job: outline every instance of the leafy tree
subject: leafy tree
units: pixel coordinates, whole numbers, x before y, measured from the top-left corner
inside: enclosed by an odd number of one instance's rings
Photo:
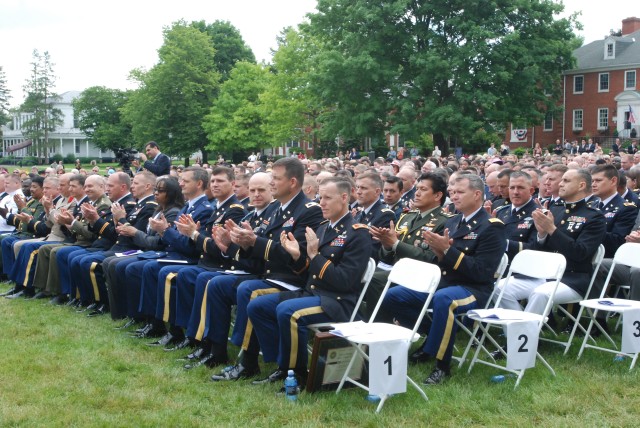
[[[265,120],[263,127],[268,139],[272,146],[280,146],[290,141],[302,139],[313,142],[315,149],[319,141],[319,125],[318,118],[324,109],[318,98],[309,88],[311,73],[314,67],[313,60],[314,55],[318,48],[317,44],[311,35],[303,31],[287,28],[277,37],[278,49],[274,52],[272,68],[273,75],[265,92],[261,97],[262,102],[265,107]]]
[[[22,123],[22,132],[25,137],[32,140],[31,154],[40,159],[44,159],[44,163],[49,163],[49,133],[55,130],[55,128],[63,123],[61,110],[54,107],[54,103],[59,99],[58,95],[53,91],[55,87],[55,77],[53,73],[53,65],[47,50],[42,54],[34,50],[30,77],[26,82],[23,88],[26,95],[24,102],[19,108],[19,112],[28,114],[28,119]]]
[[[124,120],[132,126],[132,133],[137,146],[141,148],[150,140],[156,140],[166,154],[186,157],[199,150],[203,152],[203,162],[208,161],[205,149],[207,142],[205,133],[201,126],[203,120],[214,100],[220,76],[216,69],[215,50],[208,35],[180,20],[164,30],[164,44],[159,50],[159,61],[149,72],[139,69],[131,71],[131,77],[139,83],[140,87],[132,93],[122,110]]]
[[[226,81],[230,76],[231,71],[237,62],[241,61],[255,63],[256,59],[251,49],[244,41],[239,31],[230,22],[226,21],[217,20],[211,24],[206,24],[205,21],[194,21],[190,25],[209,35],[212,41],[215,52],[214,60],[218,71],[221,75],[221,82]]]
[[[210,112],[204,119],[203,127],[211,144],[206,148],[220,152],[230,152],[234,150],[248,150],[261,148],[265,146],[265,135],[262,130],[263,116],[263,110],[260,100],[260,96],[265,90],[271,74],[263,66],[245,62],[238,62],[232,71],[229,79],[221,85],[219,96],[214,102]]]
[[[131,127],[123,121],[120,110],[128,100],[128,93],[117,89],[111,89],[100,86],[96,86],[85,89],[80,96],[73,101],[74,112],[78,119],[79,127],[88,138],[98,147],[105,150],[112,150],[132,146]]]
[[[10,92],[7,86],[6,75],[1,65],[0,68],[0,125],[4,125],[8,123],[11,118],[9,110],[9,106]],[[0,137],[2,136],[2,132],[0,128]]]
[[[547,109],[552,108],[560,96],[560,73],[573,65],[572,51],[578,42],[573,33],[576,18],[555,19],[565,6],[546,0],[463,0],[433,0],[426,2],[395,0],[375,3],[364,0],[318,0],[317,13],[310,15],[310,30],[325,43],[315,59],[317,70],[311,82],[326,104],[336,106],[333,110],[323,115],[323,127],[348,139],[352,137],[377,136],[386,131],[397,132],[409,139],[418,139],[424,132],[433,134],[435,144],[446,149],[448,139],[469,140],[479,128],[488,132],[509,122],[536,124],[543,120]]]

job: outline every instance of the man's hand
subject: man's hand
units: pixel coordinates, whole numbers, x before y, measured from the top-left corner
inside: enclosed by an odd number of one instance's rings
[[[140,161],[141,162],[143,163],[147,161],[147,158],[145,154],[141,153],[139,153],[139,157]]]
[[[551,235],[556,231],[556,227],[554,223],[554,216],[550,210],[542,209],[538,208],[532,212],[532,217],[535,225],[538,232],[538,237],[542,239],[549,235]]]
[[[293,259],[297,261],[301,255],[299,244],[291,232],[288,233],[283,230],[280,237],[282,247],[290,254]]]
[[[34,217],[27,213],[19,213],[15,214],[15,218],[16,218],[20,221],[26,223],[30,222],[32,218]]]
[[[443,236],[432,232],[428,231],[423,232],[423,237],[430,248],[436,255],[440,261],[444,258],[445,252],[450,248],[453,243],[453,240],[449,238],[449,229],[445,229]]]
[[[5,207],[0,207],[0,215],[1,217],[6,219],[7,216],[9,212],[7,208]]]
[[[214,227],[212,231],[212,237],[218,248],[225,254],[232,242],[229,231],[222,227]]]
[[[112,204],[111,209],[112,214],[114,222],[116,222],[116,223],[121,219],[126,217],[126,210],[118,203],[116,202]]]
[[[318,254],[319,240],[312,228],[307,227],[305,233],[307,244],[307,255],[311,261]]]
[[[489,215],[493,215],[492,210],[492,205],[491,201],[487,200],[486,200],[483,205],[483,207],[485,210]]]
[[[73,214],[66,209],[62,208],[59,213],[56,220],[58,224],[61,224],[67,226],[72,225],[70,224],[74,221]]]
[[[630,234],[625,237],[625,241],[631,243],[640,243],[640,231],[632,231]]]
[[[199,230],[200,226],[200,223],[195,223],[190,215],[182,214],[175,223],[177,229],[179,233],[187,237],[191,237],[195,231]]]
[[[94,223],[98,220],[99,216],[96,208],[92,205],[88,203],[84,203],[81,207],[84,219],[85,219],[92,224]]]
[[[386,250],[390,250],[398,239],[395,229],[394,222],[390,220],[390,224],[389,228],[384,228],[380,227],[370,226],[370,233],[374,239],[380,241],[382,245]]]
[[[162,214],[156,219],[150,218],[149,221],[150,228],[156,232],[156,233],[160,233],[165,231],[166,229],[170,227],[169,223],[168,223],[163,214]]]
[[[18,210],[22,210],[26,205],[26,199],[21,195],[17,193],[13,195],[13,198],[15,203],[16,203]]]
[[[120,224],[116,226],[116,230],[119,235],[131,237],[135,235],[138,229],[137,230],[134,226],[128,225],[124,225]]]
[[[45,209],[46,212],[48,213],[51,209],[53,205],[52,204],[52,199],[46,196],[43,196],[40,201]]]
[[[233,242],[240,246],[245,250],[249,248],[254,246],[257,238],[257,236],[253,231],[250,224],[248,222],[244,222],[240,225],[238,225],[232,220],[227,220],[225,224],[226,229],[229,230],[230,235],[232,242]]]

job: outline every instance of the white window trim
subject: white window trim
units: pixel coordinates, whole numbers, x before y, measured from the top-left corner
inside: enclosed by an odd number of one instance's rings
[[[607,108],[598,108],[597,121],[597,129],[599,130],[603,130],[607,128],[608,128],[609,114],[609,109]],[[607,115],[607,126],[601,126],[600,120],[601,118],[601,113],[602,111],[606,111]]]
[[[584,75],[574,75],[573,84],[573,93],[576,94],[583,94],[584,92]],[[578,77],[582,78],[582,91],[576,91],[576,78],[578,78]]]
[[[606,42],[604,47],[605,49],[604,55],[605,59],[615,59],[616,49],[615,42],[611,41],[612,42]],[[608,54],[608,48],[610,44],[612,46],[611,55]]]
[[[547,128],[546,125],[547,125],[546,116],[545,119],[543,121],[543,131],[545,132],[549,132],[553,131],[553,127],[554,123],[553,115],[551,115],[551,124],[550,128]]]
[[[575,130],[583,130],[584,124],[584,110],[582,109],[574,109],[572,115],[572,129]],[[581,112],[581,116],[582,126],[578,127],[576,127],[576,114],[577,112]]]
[[[599,73],[598,76],[598,92],[600,93],[604,93],[609,92],[610,86],[611,86],[610,73],[606,72],[602,73]],[[603,75],[607,75],[607,80],[608,86],[607,84],[607,89],[601,89],[601,78]]]
[[[627,70],[626,72],[625,70],[624,80],[625,90],[635,90],[637,85],[637,74],[636,70]],[[627,86],[627,75],[630,73],[634,73],[635,76],[634,81],[634,86],[630,87]]]

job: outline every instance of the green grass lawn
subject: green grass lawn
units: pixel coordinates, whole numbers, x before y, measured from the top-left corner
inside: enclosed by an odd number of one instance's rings
[[[501,384],[490,383],[490,377],[498,372],[488,367],[476,366],[469,376],[466,365],[444,385],[424,388],[431,401],[425,402],[410,386],[407,393],[390,398],[379,415],[374,414],[375,405],[366,401],[364,391],[353,389],[337,394],[330,392],[311,394],[303,392],[295,404],[275,394],[280,385],[253,386],[245,381],[230,383],[213,383],[208,380],[214,371],[203,367],[187,372],[176,359],[183,355],[151,347],[113,328],[117,324],[108,317],[88,318],[65,307],[53,307],[41,301],[0,299],[0,426],[43,426],[50,427],[83,426],[127,427],[186,426],[332,426],[521,426],[637,426],[640,413],[640,388],[637,368],[629,373],[629,362],[613,363],[611,354],[587,350],[580,361],[576,361],[579,344],[577,338],[568,356],[563,356],[559,346],[541,344],[541,352],[556,370],[555,378],[540,364],[526,373],[518,389],[514,391],[512,378]],[[409,374],[420,383],[430,373],[430,363],[410,367]],[[263,373],[268,374],[273,365],[262,366]],[[5,291],[11,286],[0,283],[0,291]]]

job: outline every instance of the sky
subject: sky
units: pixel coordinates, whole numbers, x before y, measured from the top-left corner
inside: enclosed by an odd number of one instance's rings
[[[80,91],[96,85],[122,89],[132,89],[136,86],[128,80],[129,72],[135,68],[151,68],[157,61],[157,50],[162,44],[162,29],[183,18],[186,22],[203,20],[209,23],[219,20],[230,21],[240,32],[244,40],[252,49],[258,61],[271,61],[271,49],[276,48],[276,37],[284,27],[300,24],[308,13],[315,12],[316,0],[125,0],[93,1],[79,0],[0,0],[0,64],[5,72],[11,97],[10,104],[15,108],[23,99],[23,86],[28,76],[33,50],[49,52],[57,79],[55,91],[60,94],[72,90]],[[579,20],[585,28],[577,34],[584,37],[585,43],[604,38],[610,29],[620,29],[622,19],[632,16],[640,17],[640,3],[627,0],[607,0],[605,8],[600,1],[564,0],[566,14],[582,10]]]

